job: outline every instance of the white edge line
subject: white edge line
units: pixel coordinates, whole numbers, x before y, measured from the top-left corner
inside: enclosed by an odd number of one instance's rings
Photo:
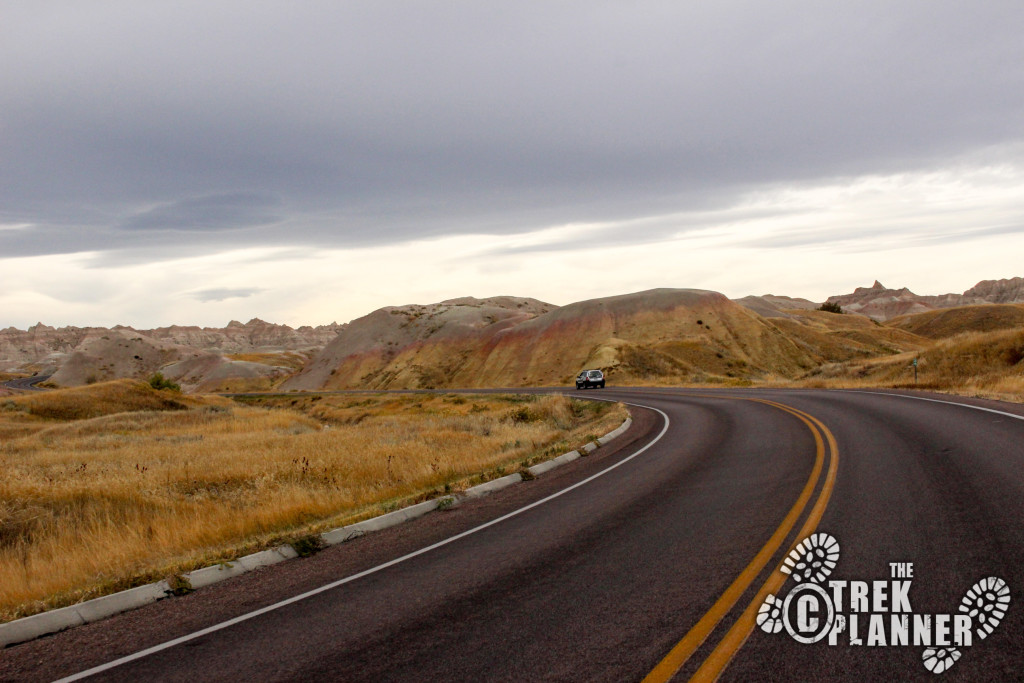
[[[624,459],[566,488],[495,519],[400,557],[306,592],[194,632],[61,679],[54,683],[68,683],[89,677],[229,627],[327,591],[411,559],[500,523],[561,496],[598,478],[628,462],[643,453],[660,440],[668,430],[670,423],[668,415],[659,409],[634,403],[624,403],[631,406],[653,410],[664,418],[665,423],[661,431],[652,441]],[[593,399],[607,401],[611,399]]]
[[[904,394],[868,391],[864,390],[849,390],[850,393],[859,393],[886,396],[918,400],[958,406],[1000,415],[1020,420],[1024,420],[1024,416],[1019,415],[1007,412],[964,403],[929,398]]]

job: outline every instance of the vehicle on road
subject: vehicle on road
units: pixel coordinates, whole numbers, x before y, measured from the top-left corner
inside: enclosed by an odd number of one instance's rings
[[[605,379],[601,370],[592,369],[594,370],[583,370],[576,378],[576,390],[594,387],[601,388],[605,388]]]

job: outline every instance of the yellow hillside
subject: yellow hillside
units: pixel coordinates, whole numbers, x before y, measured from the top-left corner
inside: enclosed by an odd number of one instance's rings
[[[905,331],[931,339],[942,339],[966,332],[990,332],[1000,330],[1024,328],[1024,304],[988,304],[935,310],[920,314],[897,317],[887,322],[885,326]]]

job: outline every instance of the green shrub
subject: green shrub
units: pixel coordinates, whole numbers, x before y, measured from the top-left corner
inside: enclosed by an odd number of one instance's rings
[[[174,391],[181,391],[180,385],[164,377],[161,372],[157,372],[149,378],[149,383],[152,388],[158,390],[168,389]]]
[[[538,416],[524,404],[511,409],[507,415],[508,420],[515,424],[529,423],[537,420]]]
[[[295,550],[299,557],[308,557],[315,554],[324,548],[325,544],[321,536],[317,534],[301,537],[292,541],[290,545]]]
[[[816,310],[827,312],[839,314],[843,314],[844,312],[839,304],[832,302],[826,301]]]
[[[187,578],[178,574],[173,574],[165,578],[169,588],[166,592],[171,595],[180,597],[191,593],[195,590]]]

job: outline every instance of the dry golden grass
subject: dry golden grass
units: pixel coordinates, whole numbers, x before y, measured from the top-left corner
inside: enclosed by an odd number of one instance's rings
[[[64,420],[75,420],[101,416],[120,412],[146,410],[182,410],[212,403],[227,404],[226,399],[187,396],[177,392],[155,391],[145,382],[139,380],[123,379],[103,383],[48,392],[26,393],[6,400],[0,404],[0,411],[10,414],[24,413],[37,418]]]
[[[1024,329],[1012,329],[992,332],[966,332],[943,339],[917,354],[912,353],[821,366],[798,381],[796,385],[829,388],[887,387],[928,389],[966,395],[984,396],[1014,401],[1024,401]],[[915,385],[912,360],[918,358],[918,381]]]
[[[228,354],[224,356],[230,360],[244,361],[258,363],[273,366],[287,367],[293,370],[300,370],[308,360],[310,356],[294,351],[285,351],[283,352],[255,352]]]
[[[271,392],[277,389],[280,385],[289,375],[279,376],[241,377],[232,377],[214,380],[207,380],[201,383],[197,391],[205,393],[237,393],[260,392]]]
[[[399,505],[461,488],[568,450],[618,426],[627,414],[622,406],[549,397],[410,395],[287,396],[250,399],[244,406],[220,397],[190,397],[153,390],[139,382],[118,382],[5,400],[0,415],[0,463],[5,475],[0,485],[0,619],[7,620],[191,569],[395,508]],[[117,396],[131,412],[116,411]]]
[[[897,317],[885,322],[886,327],[897,328],[932,339],[948,338],[966,332],[989,332],[1024,328],[1024,304],[987,304],[935,310],[917,314]]]
[[[907,351],[914,351],[928,347],[930,341],[901,329],[889,328],[863,316],[855,315],[838,315],[815,310],[809,311],[789,311],[793,318],[773,318],[771,322],[789,338],[808,353],[816,363],[839,363],[857,359],[885,356]]]

